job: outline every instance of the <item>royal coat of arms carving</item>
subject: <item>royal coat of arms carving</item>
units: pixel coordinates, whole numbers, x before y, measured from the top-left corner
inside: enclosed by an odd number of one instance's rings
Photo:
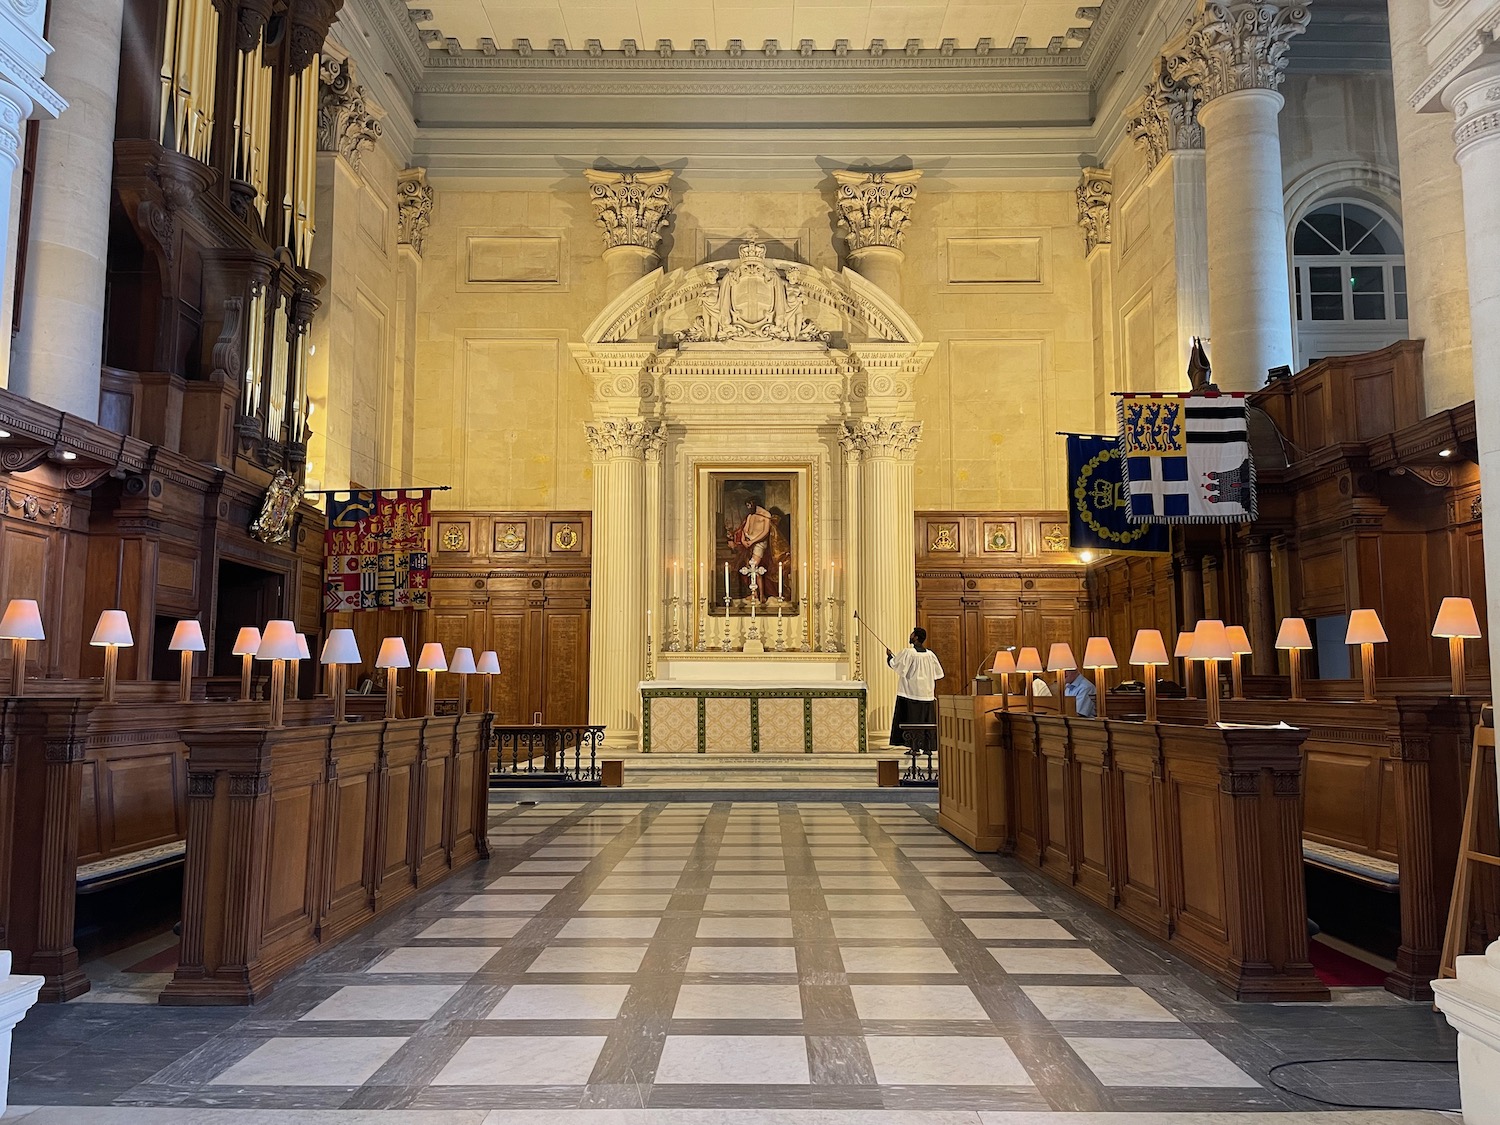
[[[804,314],[807,292],[794,263],[766,261],[764,244],[750,240],[740,246],[738,263],[716,263],[698,291],[698,318],[678,337],[681,342],[726,342],[759,341],[827,343],[830,334]]]
[[[286,544],[290,539],[293,514],[302,495],[302,490],[293,476],[284,470],[277,470],[264,496],[259,513],[249,526],[249,532],[256,540],[273,545]]]

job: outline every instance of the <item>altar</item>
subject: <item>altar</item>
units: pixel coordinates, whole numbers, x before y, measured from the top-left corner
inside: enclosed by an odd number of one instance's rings
[[[827,753],[864,753],[867,691],[862,681],[768,681],[751,683],[742,678],[713,681],[644,681],[639,684],[642,716],[640,750],[644,753],[804,754]]]

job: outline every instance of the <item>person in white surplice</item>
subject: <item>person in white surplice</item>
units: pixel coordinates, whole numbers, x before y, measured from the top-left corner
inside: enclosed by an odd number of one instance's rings
[[[897,692],[890,735],[891,746],[904,745],[901,727],[905,724],[936,724],[935,683],[945,675],[937,656],[925,647],[926,630],[916,626],[910,636],[910,647],[895,655],[887,648],[887,663],[897,674]]]

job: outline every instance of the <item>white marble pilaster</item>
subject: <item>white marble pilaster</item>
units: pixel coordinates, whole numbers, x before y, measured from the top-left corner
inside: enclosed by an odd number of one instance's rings
[[[649,624],[654,655],[664,651],[670,635],[670,608],[664,603],[668,594],[666,578],[665,541],[663,458],[666,438],[659,427],[648,431],[642,443],[644,463],[643,481],[646,548],[645,571],[645,604],[650,613]]]
[[[90,421],[97,421],[102,354],[105,283],[123,0],[52,0],[48,31],[56,53],[49,63],[49,78],[71,105],[67,113],[39,129],[25,289],[9,387],[16,392]]]
[[[1172,176],[1177,302],[1178,375],[1186,371],[1191,349],[1191,340],[1195,335],[1211,342],[1211,315],[1207,215],[1207,189],[1205,154],[1201,148],[1184,148],[1170,152],[1163,162],[1167,174]]]
[[[594,570],[590,603],[590,723],[605,725],[608,746],[635,746],[639,736],[639,685],[644,673],[647,544],[645,448],[656,430],[640,419],[602,418],[585,426],[594,464],[593,550]]]
[[[921,423],[894,419],[867,419],[850,428],[860,449],[859,524],[860,535],[859,604],[854,607],[877,635],[894,649],[903,645],[915,623],[914,522],[914,459],[922,428]],[[895,695],[895,675],[885,663],[885,656],[868,631],[861,637],[864,676],[869,686],[868,729],[871,745],[883,745],[889,734]]]
[[[11,974],[12,956],[9,950],[0,950],[0,1113],[7,1109],[12,1035],[14,1027],[36,1002],[44,978],[36,976],[20,976]]]

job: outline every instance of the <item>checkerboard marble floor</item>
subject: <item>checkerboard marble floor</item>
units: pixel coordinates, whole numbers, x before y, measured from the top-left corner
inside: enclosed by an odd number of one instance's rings
[[[81,1002],[33,1011],[17,1032],[9,1120],[53,1123],[399,1122],[421,1125],[686,1125],[697,1122],[935,1125],[1110,1121],[1131,1112],[1141,1121],[1300,1120],[1411,1123],[1447,1120],[1425,1112],[1336,1111],[1271,1084],[1270,1069],[1291,1059],[1341,1057],[1453,1058],[1453,1038],[1430,1009],[1366,992],[1329,1005],[1240,1005],[1224,1000],[1201,975],[1005,859],[973,854],[933,826],[931,810],[899,805],[741,804],[545,805],[500,810],[491,822],[492,857],[306,965],[253,1010],[187,1010]]]

